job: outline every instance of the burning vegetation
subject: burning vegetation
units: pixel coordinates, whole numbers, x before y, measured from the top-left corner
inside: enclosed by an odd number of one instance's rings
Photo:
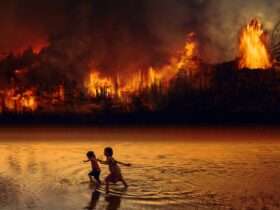
[[[4,92],[3,107],[4,109],[5,107],[6,111],[17,112],[31,112],[36,111],[38,105],[37,103],[35,90],[33,89],[28,90],[21,92],[17,90],[12,88],[12,89],[7,90]]]
[[[257,19],[253,19],[250,23],[243,28],[242,28],[239,40],[239,68],[242,69],[246,68],[249,69],[268,69],[272,67],[272,62],[270,54],[269,55],[268,45],[266,42],[266,36],[267,36],[264,31],[263,28],[262,24]]]
[[[101,77],[99,72],[94,70],[89,74],[89,78],[88,81],[85,82],[85,86],[90,97],[99,97],[103,96],[107,98],[109,97],[113,97],[114,95],[118,95],[117,92],[117,80],[115,83],[112,78]]]
[[[67,65],[62,65],[59,61],[72,56],[71,52],[65,55],[60,54],[59,47],[48,47],[48,43],[43,43],[24,52],[20,55],[9,55],[0,62],[1,93],[0,91],[1,113],[24,113],[28,112],[45,113],[96,113],[107,109],[118,112],[157,111],[168,110],[189,112],[196,111],[222,110],[231,111],[250,110],[250,105],[244,102],[249,101],[258,103],[259,95],[251,95],[256,91],[265,95],[265,103],[275,104],[280,103],[280,98],[275,97],[280,86],[277,81],[280,76],[273,67],[272,57],[270,53],[265,33],[261,24],[257,19],[253,19],[249,24],[242,28],[239,39],[238,69],[244,69],[238,72],[234,62],[216,65],[205,64],[200,58],[200,47],[196,33],[189,33],[186,38],[185,45],[171,57],[166,65],[145,67],[141,69],[131,69],[128,74],[114,73],[104,73],[98,65],[88,68],[94,58],[89,58],[90,62],[77,67],[84,68],[87,73],[81,76],[70,76],[62,73],[67,68],[71,70],[79,62],[75,60]],[[258,70],[269,70],[267,74],[249,70]],[[259,111],[266,109],[262,106],[255,109]],[[246,104],[238,104],[238,100],[243,102]]]
[[[188,75],[194,74],[199,69],[198,50],[198,44],[194,33],[192,33],[187,35],[186,43],[184,49],[180,52],[178,56],[171,59],[173,61],[169,64],[157,69],[153,67],[147,68],[149,69],[139,70],[129,75],[103,76],[102,77],[101,72],[95,69],[90,71],[89,75],[85,82],[85,87],[89,96],[96,98],[113,98],[118,99],[121,101],[127,101],[129,97],[141,94],[141,93],[146,92],[152,89],[160,89],[164,92],[167,92],[169,86],[171,81],[180,71],[184,70]]]
[[[186,43],[183,50],[179,52],[177,57],[173,57],[171,62],[169,64],[157,69],[153,67],[147,69],[137,71],[128,76],[122,77],[122,75],[118,75],[114,77],[109,77],[101,76],[101,72],[95,69],[91,71],[87,79],[86,78],[85,86],[89,95],[95,97],[99,96],[110,97],[117,97],[121,98],[127,95],[136,94],[144,90],[150,89],[153,87],[162,87],[166,90],[168,88],[171,80],[175,78],[178,73],[183,70],[189,75],[195,75],[199,70],[199,66],[200,62],[198,58],[198,45],[195,33],[191,33],[187,35]]]

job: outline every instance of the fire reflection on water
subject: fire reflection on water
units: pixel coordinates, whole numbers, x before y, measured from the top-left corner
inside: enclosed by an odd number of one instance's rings
[[[201,134],[199,130],[193,131],[191,136],[187,131],[170,132],[164,136],[155,132],[143,132],[132,130],[127,133],[112,131],[109,136],[108,131],[85,136],[79,131],[72,135],[62,134],[58,132],[44,134],[45,140],[27,142],[27,139],[36,138],[38,134],[23,134],[25,140],[5,142],[0,143],[1,156],[0,161],[0,186],[2,190],[0,194],[1,209],[11,209],[22,206],[18,209],[80,209],[86,207],[90,209],[98,208],[105,209],[166,209],[177,210],[183,209],[187,206],[191,209],[211,209],[215,208],[226,209],[230,207],[234,209],[240,209],[254,206],[260,209],[265,205],[268,209],[272,209],[279,204],[280,193],[277,178],[279,174],[280,144],[276,142],[252,141],[246,143],[246,135],[216,135],[219,139],[229,140],[231,136],[231,141],[200,141],[209,139],[213,133],[209,132],[208,138]],[[89,187],[87,174],[90,166],[82,163],[88,150],[94,150],[99,158],[103,158],[103,148],[107,146],[113,146],[116,159],[132,163],[132,168],[123,168],[123,174],[130,186],[127,191],[122,191],[121,186],[112,186],[115,193],[106,198],[103,190],[95,192],[93,187]],[[63,136],[63,141],[48,140],[48,135],[57,136],[58,140]],[[102,180],[108,173],[108,169],[102,166]],[[233,143],[232,140],[237,138],[245,140]],[[77,141],[71,141],[69,136],[74,136]]]

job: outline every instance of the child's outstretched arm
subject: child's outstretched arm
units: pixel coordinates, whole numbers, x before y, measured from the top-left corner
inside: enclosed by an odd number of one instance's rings
[[[82,162],[86,163],[90,161],[91,160],[85,160]]]
[[[132,165],[129,163],[125,163],[118,161],[116,161],[117,163],[124,166],[128,166],[128,167]]]
[[[99,159],[95,159],[100,163],[106,165],[108,165],[108,161],[104,161]]]

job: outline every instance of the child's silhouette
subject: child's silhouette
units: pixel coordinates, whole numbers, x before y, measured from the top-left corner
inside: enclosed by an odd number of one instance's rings
[[[106,157],[106,161],[98,160],[100,163],[108,165],[109,167],[110,174],[105,178],[106,188],[106,193],[110,192],[109,191],[109,184],[112,183],[122,182],[125,187],[127,188],[128,186],[122,175],[120,167],[119,168],[118,164],[126,166],[130,166],[131,164],[124,163],[117,161],[113,158],[113,149],[110,147],[108,147],[104,149],[104,154]]]
[[[83,162],[91,162],[91,169],[92,167],[91,173],[90,171],[88,175],[90,180],[92,182],[93,182],[93,178],[91,177],[94,177],[98,184],[101,184],[100,177],[100,175],[101,171],[99,166],[95,155],[93,151],[89,151],[87,154],[88,160],[87,160]]]

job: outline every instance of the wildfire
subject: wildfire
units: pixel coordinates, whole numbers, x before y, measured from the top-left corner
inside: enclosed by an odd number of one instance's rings
[[[37,103],[35,94],[33,90],[29,90],[25,91],[22,95],[21,100],[21,106],[24,108],[28,109],[32,111],[35,111],[37,109],[38,105]]]
[[[113,79],[105,77],[101,77],[99,72],[97,71],[92,71],[90,74],[89,79],[85,84],[88,90],[88,94],[94,97],[102,96],[107,97],[111,97],[117,94],[118,94],[116,88],[117,84],[117,80],[115,83],[113,80]]]
[[[240,54],[239,67],[241,69],[245,68],[254,69],[267,69],[272,67],[271,57],[265,42],[265,35],[262,24],[256,19],[253,19],[248,25],[243,28],[240,35],[239,44],[239,56]]]
[[[34,89],[27,90],[23,92],[18,92],[16,89],[12,88],[6,91],[5,90],[4,98],[4,102],[6,109],[13,112],[32,111],[32,112],[36,110],[38,107],[38,105]]]
[[[131,93],[136,92],[142,88],[143,86],[143,75],[141,71],[137,71],[136,73],[132,74],[129,78],[121,88],[120,92],[125,94],[127,93]]]
[[[43,39],[39,39],[34,41],[30,43],[25,44],[25,45],[20,47],[16,49],[13,49],[12,51],[15,55],[20,56],[27,50],[31,48],[35,54],[40,54],[40,53],[43,49],[48,47],[49,46],[49,42],[45,39],[41,38]]]
[[[52,104],[61,103],[59,102],[64,102],[65,100],[65,90],[64,85],[60,84],[62,85],[57,86],[54,90],[51,95],[51,98]]]
[[[191,33],[187,35],[187,40],[185,44],[184,50],[177,65],[177,68],[180,69],[185,68],[191,71],[197,69],[197,62],[195,62],[195,59],[198,55],[198,44],[196,40],[196,36],[195,33]]]
[[[163,79],[162,75],[153,68],[151,67],[148,72],[148,81],[147,86],[150,87],[153,85],[159,85]]]
[[[158,87],[162,88],[167,89],[169,84],[170,80],[175,77],[178,72],[183,69],[187,71],[190,75],[194,72],[196,72],[199,67],[198,56],[198,44],[195,33],[189,33],[187,37],[185,45],[182,51],[171,59],[172,62],[160,68],[155,68],[151,67],[145,70],[136,71],[130,75],[121,75],[116,78],[110,77],[102,77],[98,70],[93,70],[89,75],[85,84],[86,89],[88,90],[88,94],[93,97],[103,96],[106,97],[112,97],[117,96],[122,99],[125,96],[141,92],[142,90],[146,90],[154,87]]]
[[[32,48],[35,54],[39,54],[43,49],[49,46],[49,43],[47,41],[43,40],[39,42],[32,46]]]

